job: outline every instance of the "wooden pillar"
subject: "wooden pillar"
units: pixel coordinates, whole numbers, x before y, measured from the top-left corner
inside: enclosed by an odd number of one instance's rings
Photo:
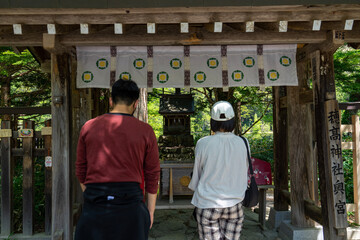
[[[280,103],[280,98],[286,96],[286,91],[280,91],[285,89],[283,87],[273,87],[273,97],[274,101],[273,108],[273,122],[274,128],[273,132],[274,144],[274,173],[275,177],[274,184],[275,182],[274,198],[274,206],[275,210],[280,211],[288,211],[288,206],[287,201],[281,193],[281,190],[284,190],[288,191],[288,169],[287,146],[287,112],[286,108],[281,108]]]
[[[306,121],[304,107],[300,103],[299,94],[300,96],[300,87],[287,87],[287,103],[288,137],[288,150],[290,170],[291,197],[291,222],[293,226],[300,227],[309,227],[313,226],[313,223],[305,217],[305,198],[309,198],[309,192],[306,175],[305,143],[306,135],[308,131],[305,127],[304,121]]]
[[[317,155],[319,171],[319,178],[321,201],[321,205],[323,220],[323,229],[324,239],[330,240],[347,239],[346,234],[346,229],[340,228],[336,229],[335,214],[335,206],[333,193],[332,170],[332,166],[329,148],[331,148],[328,138],[328,118],[326,110],[326,101],[335,99],[335,87],[333,67],[333,51],[329,48],[321,48],[325,50],[315,52],[312,57],[312,62],[314,85],[313,89],[315,93],[315,108],[316,134],[318,154]],[[346,221],[346,211],[344,216]],[[340,151],[341,149],[341,143],[340,145]]]
[[[13,231],[13,176],[14,164],[11,157],[12,142],[11,140],[12,132],[11,125],[10,121],[4,121],[4,119],[1,123],[1,140],[0,144],[1,156],[1,187],[2,185],[1,192],[1,235],[6,236],[10,235]],[[2,134],[6,132],[9,134]]]
[[[44,140],[45,154],[46,154],[45,165],[45,232],[47,235],[51,235],[51,230],[52,202],[52,158],[52,141],[51,132],[46,132],[48,133],[43,133]],[[49,120],[45,122],[45,127],[51,130],[51,120]]]
[[[52,105],[52,148],[53,160],[52,187],[53,191],[52,196],[52,239],[61,238],[65,240],[69,240],[73,238],[72,217],[71,184],[72,180],[71,169],[72,165],[70,159],[70,108],[70,99],[69,92],[70,88],[69,84],[70,80],[69,67],[69,56],[66,54],[61,54],[51,53],[51,69]]]
[[[353,114],[352,118],[353,132],[352,131],[353,145],[353,177],[354,193],[355,213],[356,223],[360,223],[360,175],[359,177],[360,171],[360,127],[359,116]]]
[[[81,118],[81,113],[82,109],[81,104],[80,90],[76,88],[76,73],[77,63],[74,57],[70,57],[71,63],[70,62],[71,73],[71,79],[70,83],[71,93],[71,124],[72,122],[71,129],[71,160],[72,176],[74,176],[75,168],[75,164],[77,156],[77,145],[80,132],[82,125],[89,119],[83,120]],[[79,183],[76,177],[74,177],[72,183],[73,188],[72,194],[73,200],[72,198],[73,203],[77,205],[77,204],[82,202],[82,191]]]
[[[33,158],[34,140],[32,136],[30,137],[23,137],[23,149],[24,153],[23,160],[23,235],[33,235],[34,225],[34,187],[33,189],[34,183],[34,160]],[[32,121],[24,121],[23,129],[28,129],[34,131],[34,126]]]

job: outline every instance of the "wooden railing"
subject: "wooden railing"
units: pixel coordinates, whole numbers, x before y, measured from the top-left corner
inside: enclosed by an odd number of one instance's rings
[[[1,165],[1,232],[0,239],[51,239],[51,200],[52,190],[51,177],[52,173],[51,142],[51,122],[47,121],[41,131],[34,131],[35,127],[33,121],[24,121],[22,129],[13,132],[10,121],[2,121],[1,126],[0,135],[1,141],[0,145]],[[45,180],[45,189],[44,193],[45,205],[45,220],[44,233],[34,233],[34,198],[35,194],[34,177],[34,165],[36,157],[45,157]],[[14,177],[15,157],[22,157],[23,166],[22,203],[23,201],[22,229],[22,233],[13,235],[14,227],[14,198],[19,196],[14,196],[14,190],[13,183]]]
[[[358,225],[360,222],[360,176],[357,175],[360,174],[360,131],[359,116],[353,114],[352,119],[352,124],[347,125],[343,124],[341,126],[341,137],[343,133],[350,132],[352,133],[352,142],[342,142],[342,150],[353,150],[353,178],[354,200],[354,206],[348,205],[347,204],[347,208],[352,207],[355,213],[355,221]]]

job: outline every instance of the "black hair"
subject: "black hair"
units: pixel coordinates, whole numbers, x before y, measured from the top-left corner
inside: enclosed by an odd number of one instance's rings
[[[234,130],[235,126],[235,118],[232,118],[232,119],[225,121],[218,121],[211,119],[210,125],[213,132],[216,132],[222,130],[226,132],[232,132]]]
[[[112,89],[111,96],[114,104],[125,104],[129,106],[136,101],[139,97],[140,91],[137,85],[134,81],[130,80],[126,80],[120,79],[113,84]]]

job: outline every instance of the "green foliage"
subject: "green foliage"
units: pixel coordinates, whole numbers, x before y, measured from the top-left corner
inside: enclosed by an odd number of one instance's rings
[[[343,161],[344,177],[345,185],[346,201],[349,203],[353,203],[354,201],[353,181],[353,161],[352,150],[344,150],[342,151]]]

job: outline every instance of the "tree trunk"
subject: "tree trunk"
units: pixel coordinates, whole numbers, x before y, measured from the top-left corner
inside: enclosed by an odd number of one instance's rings
[[[10,80],[8,79],[3,79],[1,82],[1,107],[9,107],[11,106],[10,95]],[[3,114],[5,115],[2,115],[2,120],[11,120],[11,116],[7,114]]]
[[[139,119],[139,120],[147,123],[148,121],[147,103],[147,91],[145,88],[141,88],[140,91],[139,101],[137,109],[135,111],[134,116]]]

